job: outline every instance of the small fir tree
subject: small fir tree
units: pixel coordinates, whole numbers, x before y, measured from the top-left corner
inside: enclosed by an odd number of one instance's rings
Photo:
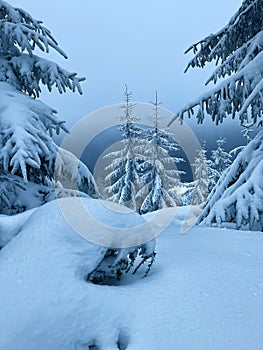
[[[224,148],[224,144],[226,143],[226,139],[220,138],[217,141],[217,149],[211,151],[211,157],[212,161],[211,165],[214,170],[214,172],[212,180],[215,185],[218,181],[223,172],[230,166],[232,162],[232,158],[231,154],[227,152]]]
[[[251,133],[252,135],[253,131],[253,128],[251,127],[255,124],[251,123],[249,124],[244,124],[240,125],[244,128],[241,131],[242,136],[245,138],[246,142],[245,144],[248,145],[248,144],[252,139]],[[236,147],[229,152],[232,157],[233,161],[239,153],[244,149],[245,145],[241,145]]]
[[[151,102],[154,108],[153,124],[153,128],[146,130],[146,142],[144,146],[144,168],[140,177],[140,181],[143,185],[138,192],[137,195],[141,202],[139,212],[144,214],[145,213],[157,210],[166,207],[176,206],[176,205],[180,204],[180,198],[177,192],[180,185],[180,175],[184,172],[175,169],[175,165],[180,163],[183,160],[173,154],[178,151],[178,146],[170,134],[160,129],[159,128],[159,121],[161,117],[159,111],[160,102],[158,102],[158,95],[156,91],[155,101]]]
[[[206,157],[206,150],[202,149],[201,149],[197,151],[197,153],[194,164],[192,165],[194,169],[195,186],[192,195],[192,199],[191,204],[196,205],[197,205],[201,204],[205,202],[208,195],[209,187],[209,182],[208,163]]]
[[[141,165],[141,159],[138,154],[139,145],[143,138],[142,136],[143,130],[136,126],[135,122],[139,121],[133,114],[134,104],[131,103],[132,93],[128,89],[127,85],[125,85],[124,98],[125,96],[125,102],[122,107],[124,113],[121,119],[122,124],[121,124],[120,129],[122,133],[122,140],[120,143],[121,149],[110,153],[104,157],[112,162],[107,166],[105,170],[107,174],[106,180],[111,184],[105,188],[110,200],[123,204],[135,210],[137,209],[136,196],[138,177],[138,169]]]

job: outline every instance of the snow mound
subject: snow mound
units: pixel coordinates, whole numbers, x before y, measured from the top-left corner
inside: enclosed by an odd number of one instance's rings
[[[74,232],[64,219],[57,201],[52,201],[33,212],[16,216],[16,222],[11,223],[10,218],[2,216],[3,230],[8,228],[9,220],[12,231],[20,229],[20,233],[8,244],[2,250],[0,256],[0,282],[1,286],[0,299],[1,308],[0,323],[1,332],[0,343],[0,349],[11,350],[48,349],[52,350],[67,349],[85,349],[80,344],[92,345],[95,334],[101,334],[101,347],[106,349],[103,343],[103,338],[107,338],[107,343],[117,344],[124,336],[123,324],[125,317],[118,317],[125,306],[121,303],[115,303],[117,312],[111,315],[112,303],[107,299],[103,300],[103,289],[87,283],[85,279],[87,274],[97,267],[108,248],[92,244]],[[135,216],[140,216],[133,213],[129,213],[132,217],[130,221],[120,215],[111,215],[115,225],[130,225]],[[97,200],[87,199],[84,203],[88,206],[96,207]],[[100,207],[99,217],[105,220],[107,210]],[[107,324],[116,324],[115,332],[107,331]],[[22,224],[27,218],[27,224],[22,228]],[[60,201],[72,201],[72,199],[61,199]],[[105,325],[103,320],[107,320]]]
[[[87,272],[92,270],[104,255],[106,248],[91,243],[79,236],[72,230],[63,217],[57,202],[53,201],[34,211],[19,234],[0,251],[0,327],[1,331],[0,350],[86,350],[90,349],[105,350],[158,350],[162,349],[181,350],[227,349],[232,350],[262,350],[263,298],[262,267],[263,236],[257,232],[248,232],[200,227],[195,226],[185,235],[180,234],[187,208],[178,209],[176,217],[158,240],[158,259],[147,279],[135,279],[132,284],[121,284],[117,286],[101,286],[87,283],[85,279]],[[109,222],[116,225],[125,224],[130,227],[136,214],[127,212],[125,216],[120,216],[119,222],[108,213]],[[83,199],[84,204],[95,207],[98,201],[90,199]],[[106,211],[98,214],[106,220]],[[163,214],[167,216],[170,210],[166,209]]]

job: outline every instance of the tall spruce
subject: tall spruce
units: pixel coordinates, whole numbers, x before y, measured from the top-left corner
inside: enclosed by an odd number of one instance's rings
[[[120,149],[109,153],[104,158],[111,162],[105,169],[107,175],[106,180],[109,184],[106,189],[110,200],[123,204],[135,210],[137,209],[136,199],[136,195],[138,183],[138,170],[141,165],[141,159],[138,154],[138,149],[141,142],[143,142],[143,130],[135,124],[140,120],[133,115],[134,104],[131,102],[132,96],[132,92],[128,90],[127,84],[125,86],[124,94],[125,102],[122,106],[123,114],[121,117],[121,124],[120,129],[122,133],[122,140],[118,145]]]

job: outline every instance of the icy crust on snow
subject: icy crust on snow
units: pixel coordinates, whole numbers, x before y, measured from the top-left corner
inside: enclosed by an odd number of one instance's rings
[[[0,327],[1,331],[0,350],[85,350],[89,349],[108,350],[122,349],[133,350],[152,349],[199,350],[210,349],[261,350],[263,341],[262,328],[263,289],[262,276],[263,260],[262,256],[263,242],[261,234],[256,233],[200,227],[195,227],[186,235],[180,234],[186,208],[179,209],[175,219],[158,240],[158,259],[152,271],[146,279],[136,279],[129,283],[124,280],[120,286],[100,286],[87,283],[84,278],[85,274],[93,268],[103,256],[105,248],[93,245],[75,234],[65,222],[56,204],[52,202],[36,210],[31,216],[18,236],[0,252]],[[172,209],[164,209],[165,214]]]
[[[261,130],[257,135],[238,155],[234,162],[222,175],[218,183],[208,198],[207,203],[202,214],[198,221],[210,225],[214,224],[219,225],[229,223],[234,223],[237,228],[246,228],[252,230],[260,230],[263,226],[263,201],[262,203],[263,193],[262,177],[263,169],[263,133]]]

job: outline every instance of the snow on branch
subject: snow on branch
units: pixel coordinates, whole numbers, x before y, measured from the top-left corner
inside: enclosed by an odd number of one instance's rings
[[[185,112],[190,116],[195,114],[199,123],[202,123],[205,113],[211,115],[212,119],[217,124],[222,123],[227,116],[230,115],[234,118],[238,112],[241,123],[246,122],[248,117],[248,108],[251,107],[251,117],[253,122],[255,123],[262,117],[263,105],[262,97],[263,89],[263,52],[260,52],[256,57],[237,73],[226,79],[209,91],[203,94],[193,102],[188,104],[178,111],[175,117],[170,121],[169,125],[177,118],[183,119]],[[197,114],[194,112],[194,108],[198,106]]]
[[[263,222],[263,207],[262,203],[263,193],[262,179],[263,163],[263,132],[261,131],[238,155],[231,166],[223,174],[214,190],[207,199],[207,203],[199,219],[199,223],[204,223],[208,225],[221,225],[227,223],[235,223],[237,228],[248,228],[252,230],[261,229]]]
[[[216,83],[218,79],[223,78],[227,75],[231,76],[230,75],[245,67],[248,63],[252,61],[256,56],[263,48],[263,29],[252,39],[247,42],[241,47],[238,49],[226,59],[224,63],[223,63],[216,69],[208,80],[207,79],[206,85],[212,81]]]
[[[230,54],[234,52],[246,42],[255,36],[258,32],[262,30],[263,19],[262,15],[263,9],[263,0],[245,0],[236,14],[234,15],[226,26],[216,34],[211,34],[204,39],[191,46],[186,52],[187,53],[192,50],[195,54],[194,58],[189,63],[187,66],[186,71],[191,67],[204,67],[207,62],[210,62],[215,59],[218,63],[220,59],[224,62]],[[253,25],[250,24],[252,20]]]
[[[247,122],[249,117],[255,123],[262,118],[263,108],[263,14],[263,0],[245,0],[238,11],[224,28],[215,35],[211,35],[190,47],[187,51],[193,50],[195,56],[189,63],[185,71],[190,67],[204,67],[206,63],[216,60],[216,64],[220,63],[218,67],[207,81],[207,85],[210,81],[217,83],[218,79],[225,78],[226,74],[230,77],[220,83],[208,92],[203,94],[196,100],[180,109],[174,118],[170,121],[169,125],[178,117],[182,119],[185,113],[190,117],[195,115],[199,123],[202,123],[206,113],[211,116],[213,121],[220,124],[229,114],[233,118],[238,115],[241,123]],[[199,107],[195,112],[194,108],[198,106]]]
[[[8,49],[16,46],[20,47],[22,53],[25,49],[31,56],[36,44],[42,51],[49,52],[49,47],[51,47],[61,54],[63,57],[67,58],[67,55],[59,47],[56,41],[49,30],[42,25],[40,21],[33,19],[31,15],[22,9],[13,7],[4,1],[0,1],[0,25],[2,40],[0,47],[2,51],[8,52]]]
[[[40,101],[37,101],[30,97],[17,91],[15,88],[6,83],[0,82],[0,127],[1,131],[0,138],[0,162],[5,171],[11,170],[12,174],[21,173],[26,182],[28,178],[28,171],[27,167],[32,167],[36,169],[40,169],[43,161],[51,165],[52,160],[55,156],[56,150],[56,146],[51,137],[47,132],[49,130],[50,134],[54,128],[58,132],[62,129],[67,130],[59,120],[55,116],[55,111]]]
[[[40,21],[34,19],[25,11],[21,9],[13,7],[6,2],[0,0],[0,81],[4,81],[14,86],[19,90],[25,92],[34,97],[39,97],[41,91],[40,84],[46,85],[50,92],[54,85],[60,93],[66,92],[66,89],[77,91],[82,94],[80,83],[86,79],[82,77],[77,77],[76,73],[72,73],[65,70],[55,63],[44,59],[34,55],[34,50],[37,48],[44,52],[49,53],[50,47],[66,58],[68,57],[59,46],[49,29],[45,28]]]
[[[57,64],[51,61],[41,58],[37,56],[30,57],[29,55],[23,54],[17,57],[14,57],[6,63],[6,71],[10,70],[14,71],[20,88],[19,89],[27,93],[36,97],[39,97],[41,90],[39,85],[40,81],[44,86],[45,84],[50,92],[53,85],[57,88],[60,93],[66,92],[67,88],[75,92],[76,88],[81,95],[82,91],[80,83],[86,79],[77,77],[77,73],[71,73],[62,68]]]

